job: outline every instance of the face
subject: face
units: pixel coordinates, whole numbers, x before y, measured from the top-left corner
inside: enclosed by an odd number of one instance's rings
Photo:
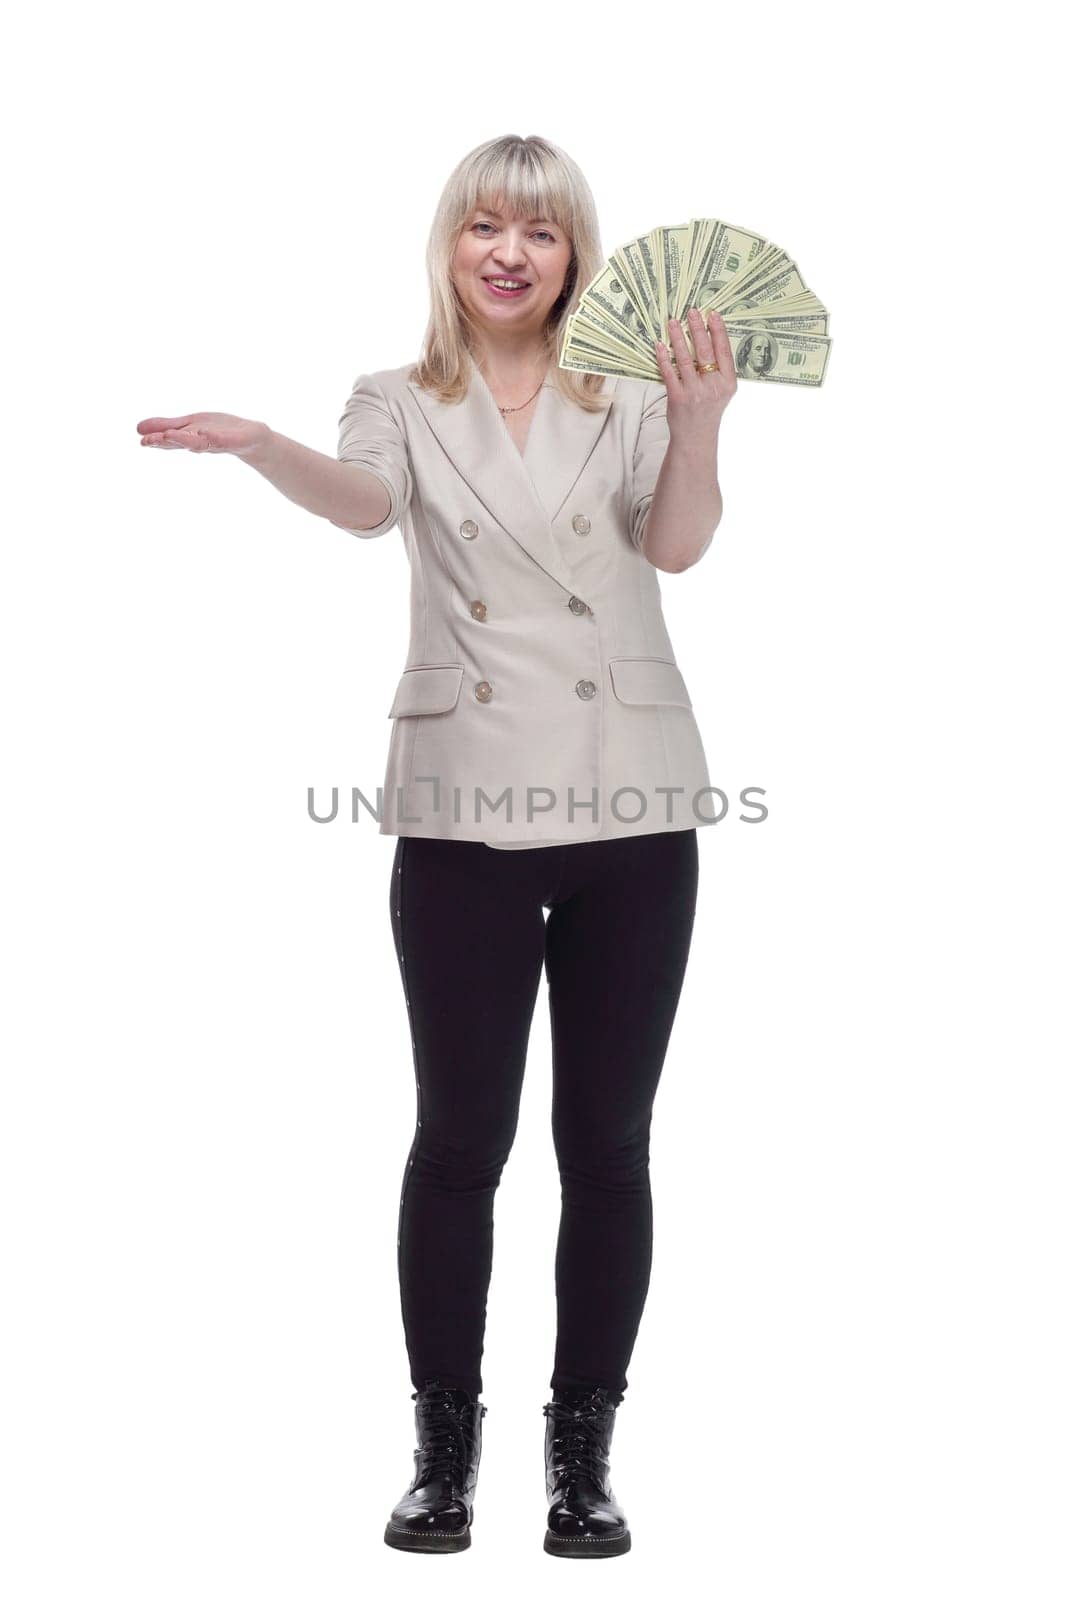
[[[564,231],[550,219],[530,219],[479,208],[468,219],[453,253],[452,272],[457,292],[473,322],[489,331],[539,331],[563,290],[572,247]],[[511,291],[491,285],[490,279],[520,280],[525,287]]]

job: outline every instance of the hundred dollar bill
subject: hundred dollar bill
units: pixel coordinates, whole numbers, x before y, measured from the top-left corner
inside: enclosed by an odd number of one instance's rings
[[[655,353],[651,345],[635,346],[605,335],[600,327],[592,324],[584,317],[576,314],[569,319],[564,332],[562,350],[566,352],[576,348],[584,355],[601,354],[617,363],[634,365],[638,368],[649,365],[656,371]]]
[[[648,334],[638,309],[635,296],[626,281],[617,272],[609,261],[601,270],[583,292],[580,303],[582,314],[614,336],[639,348],[648,341]]]
[[[657,278],[657,299],[660,310],[660,330],[657,336],[666,342],[668,338],[667,319],[676,315],[685,264],[689,250],[690,226],[686,224],[654,229],[652,233],[653,257]]]
[[[742,325],[752,328],[757,327],[776,332],[807,332],[826,335],[829,318],[825,312],[796,312],[762,316],[752,313],[730,313],[731,325]]]
[[[565,336],[558,365],[582,371],[591,371],[657,378],[661,376],[658,365],[653,359],[644,360],[633,352],[620,352],[616,350],[605,350],[603,346],[588,343],[573,335]]]
[[[819,298],[808,290],[799,294],[774,296],[772,300],[763,300],[755,310],[746,310],[740,305],[735,309],[728,307],[728,313],[732,315],[752,315],[761,314],[764,310],[773,315],[818,313],[826,314],[826,308]]]
[[[765,238],[748,230],[729,225],[716,219],[692,219],[690,223],[690,252],[685,267],[681,294],[685,304],[705,304],[727,287],[742,280],[757,260],[770,246]]]
[[[744,324],[726,322],[724,326],[730,341],[738,378],[785,383],[811,387],[822,385],[832,345],[831,338],[810,334],[781,333]]]
[[[711,309],[719,310],[724,315],[733,310],[754,308],[770,300],[783,298],[802,292],[807,288],[794,262],[778,251],[774,260],[765,268],[748,276],[744,282],[726,287],[700,307],[706,312]]]
[[[650,237],[645,235],[622,246],[611,256],[610,261],[620,279],[628,285],[635,308],[647,335],[654,339],[660,336],[661,311],[659,305],[655,270]]]
[[[608,349],[630,350],[639,355],[653,354],[652,343],[630,300],[613,273],[611,294],[599,286],[596,279],[583,294],[578,308],[569,319],[569,325],[585,339],[599,341]]]
[[[621,335],[613,324],[606,324],[595,308],[591,309],[582,307],[569,318],[568,330],[588,342],[602,344],[606,350],[617,350],[621,353],[628,352],[641,359],[655,358],[654,342],[641,328],[633,334]]]
[[[616,363],[602,356],[587,356],[573,349],[565,355],[561,353],[558,364],[561,369],[582,372],[588,372],[612,376],[639,378],[645,381],[662,380],[659,371],[651,372],[640,371],[631,364]]]

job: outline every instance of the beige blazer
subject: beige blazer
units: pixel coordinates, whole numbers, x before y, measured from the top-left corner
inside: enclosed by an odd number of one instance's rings
[[[524,453],[517,448],[478,369],[473,364],[467,396],[451,406],[409,382],[412,364],[358,377],[339,421],[338,458],[377,475],[390,494],[390,512],[376,528],[347,530],[362,538],[378,537],[399,523],[411,569],[410,635],[406,664],[388,712],[393,723],[380,801],[380,833],[472,840],[515,848],[614,838],[702,825],[714,819],[710,783],[701,736],[663,617],[657,571],[641,553],[644,525],[668,439],[664,386],[632,379],[605,379],[606,411],[591,414],[564,399],[549,377],[537,398]]]

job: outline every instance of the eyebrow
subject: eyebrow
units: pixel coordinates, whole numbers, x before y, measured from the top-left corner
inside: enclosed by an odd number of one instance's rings
[[[485,215],[500,219],[502,214],[486,207],[479,208]],[[550,219],[544,218],[529,219],[533,222],[547,222],[552,226],[558,226]]]

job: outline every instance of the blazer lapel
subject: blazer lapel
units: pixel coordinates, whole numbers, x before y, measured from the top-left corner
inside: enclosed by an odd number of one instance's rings
[[[606,378],[603,391],[610,403],[600,412],[588,412],[565,401],[549,379],[539,393],[524,452],[520,453],[478,368],[471,362],[467,395],[452,405],[408,381],[412,395],[451,462],[479,500],[542,569],[571,594],[575,582],[552,525],[599,438],[609,414],[618,378]]]

